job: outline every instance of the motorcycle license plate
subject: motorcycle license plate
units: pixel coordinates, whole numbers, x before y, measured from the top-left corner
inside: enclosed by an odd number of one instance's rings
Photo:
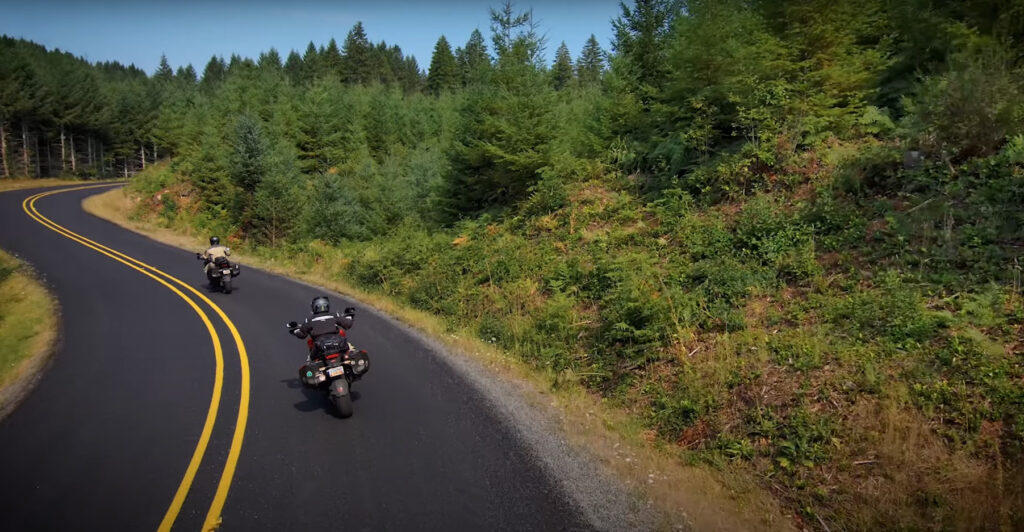
[[[341,366],[331,368],[327,370],[327,375],[331,377],[339,376],[344,374],[345,367]]]
[[[221,271],[222,275],[227,276],[231,275],[231,270],[229,269],[224,269],[222,270]]]

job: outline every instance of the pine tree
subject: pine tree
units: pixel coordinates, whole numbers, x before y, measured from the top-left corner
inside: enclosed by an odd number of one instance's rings
[[[184,67],[179,67],[176,77],[185,84],[190,86],[196,84],[198,80],[196,71],[192,65],[189,64]]]
[[[164,82],[170,82],[174,76],[174,71],[170,66],[166,57],[166,55],[162,54],[159,66],[154,74],[154,79]]]
[[[320,56],[322,68],[325,75],[332,76],[336,79],[342,79],[343,75],[343,58],[335,39],[331,38],[327,46]]]
[[[592,86],[599,83],[604,66],[604,53],[593,33],[586,43],[576,64],[577,73],[577,77],[582,86]]]
[[[302,58],[303,70],[303,80],[308,83],[317,79],[321,76],[320,57],[319,53],[313,42],[310,40]]]
[[[474,29],[461,54],[459,60],[459,66],[461,70],[461,79],[463,86],[466,86],[484,81],[491,67],[491,59],[487,52],[486,45],[482,34],[478,29]]]
[[[302,84],[304,80],[303,75],[304,66],[301,56],[293,49],[289,54],[283,68],[286,75],[293,86],[296,86]]]
[[[551,71],[551,75],[553,87],[557,90],[561,90],[568,86],[573,80],[573,67],[569,50],[564,40],[557,50],[554,63]]]
[[[282,67],[281,58],[276,49],[272,47],[268,52],[261,53],[258,61],[258,65],[261,70],[272,71],[279,71]]]
[[[342,80],[349,84],[364,84],[370,81],[372,68],[371,61],[371,46],[361,22],[357,22],[347,35],[343,48],[344,60],[344,69],[342,73]]]
[[[515,14],[514,2],[506,0],[499,11],[491,8],[490,12],[492,36],[492,40],[499,62],[508,62],[519,64],[538,66],[544,50],[544,38],[537,34],[537,24],[533,17],[532,9]]]
[[[213,55],[204,69],[200,85],[206,89],[211,89],[223,82],[226,76],[226,66],[222,58]]]
[[[459,74],[456,62],[446,38],[442,35],[436,43],[427,78],[426,87],[431,94],[438,95],[443,92],[452,90],[459,85]]]

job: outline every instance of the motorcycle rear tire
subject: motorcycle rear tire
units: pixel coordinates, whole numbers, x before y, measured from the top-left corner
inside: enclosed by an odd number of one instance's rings
[[[221,282],[222,286],[222,289],[225,294],[230,294],[232,291],[232,283],[230,277],[225,277],[227,278],[222,278]]]
[[[353,407],[350,394],[351,392],[350,384],[346,384],[346,393],[343,395],[331,394],[332,401],[337,411],[338,416],[343,419],[353,416]]]

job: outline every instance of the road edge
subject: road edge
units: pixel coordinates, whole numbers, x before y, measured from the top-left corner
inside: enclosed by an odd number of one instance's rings
[[[19,263],[19,269],[14,275],[21,275],[39,287],[47,296],[52,305],[51,311],[57,326],[49,329],[41,327],[32,337],[32,341],[43,337],[42,345],[20,362],[16,371],[19,375],[0,387],[0,423],[17,408],[36,387],[50,366],[62,343],[62,336],[53,331],[59,331],[62,326],[62,313],[60,304],[49,287],[33,266],[12,252],[2,250]],[[47,337],[52,337],[47,341]]]

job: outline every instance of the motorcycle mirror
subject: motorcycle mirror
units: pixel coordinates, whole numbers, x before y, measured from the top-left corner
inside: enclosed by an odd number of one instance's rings
[[[289,322],[285,325],[290,329],[293,329],[297,327],[299,327],[298,326],[297,322],[293,321]]]

